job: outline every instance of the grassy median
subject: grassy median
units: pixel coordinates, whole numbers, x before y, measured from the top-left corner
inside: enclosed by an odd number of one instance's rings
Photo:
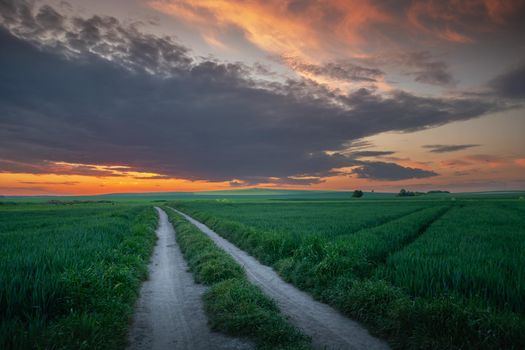
[[[244,270],[226,253],[219,248],[200,230],[169,208],[164,208],[176,230],[176,237],[196,281],[210,286],[209,290],[204,294],[204,304],[212,329],[234,336],[246,337],[254,341],[258,349],[310,349],[309,339],[288,323],[280,313],[274,302],[263,294],[261,290],[247,281]]]

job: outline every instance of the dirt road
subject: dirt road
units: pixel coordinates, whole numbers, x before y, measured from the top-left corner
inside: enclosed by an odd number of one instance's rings
[[[149,280],[145,281],[141,289],[140,298],[137,303],[133,323],[128,336],[129,344],[128,349],[138,350],[153,349],[165,350],[174,349],[181,350],[186,349],[197,350],[220,349],[253,349],[252,344],[241,339],[231,338],[216,332],[211,332],[207,324],[207,319],[203,309],[201,297],[206,288],[194,283],[192,275],[187,270],[187,265],[175,240],[175,232],[164,211],[156,207],[159,214],[159,225],[156,232],[158,239],[149,268]]]
[[[245,268],[249,280],[261,288],[263,292],[276,301],[282,313],[289,317],[290,321],[307,335],[311,337],[314,347],[320,349],[389,349],[388,344],[370,335],[367,330],[354,321],[347,318],[331,307],[315,300],[308,294],[281,279],[273,269],[260,263],[255,259],[204,225],[178,210],[173,209],[183,216],[211,238],[216,244],[227,252],[239,263]]]

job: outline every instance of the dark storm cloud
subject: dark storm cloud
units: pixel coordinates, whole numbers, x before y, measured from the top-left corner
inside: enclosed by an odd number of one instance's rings
[[[395,163],[373,162],[369,162],[353,169],[352,173],[357,175],[357,177],[378,180],[389,180],[393,181],[417,178],[426,178],[439,175],[436,172],[420,169],[407,167],[403,167]]]
[[[324,152],[344,149],[348,142],[385,131],[410,131],[481,116],[498,108],[489,98],[426,98],[399,91],[383,95],[364,89],[341,96],[307,80],[290,80],[284,83],[256,81],[250,78],[252,68],[239,63],[223,63],[212,60],[194,60],[189,51],[170,38],[159,38],[142,32],[135,26],[125,26],[113,17],[100,17],[63,19],[51,9],[32,9],[19,2],[0,1],[2,8],[0,20],[0,147],[0,170],[40,173],[60,171],[53,162],[126,166],[129,171],[143,171],[194,180],[297,183],[314,183],[331,174],[331,169],[359,165],[356,174],[363,177],[397,179],[435,175],[429,171],[401,167],[392,163],[364,162],[356,163],[356,155]],[[69,168],[71,172],[112,173],[108,170]]]
[[[509,70],[505,73],[497,77],[490,82],[489,85],[497,94],[503,97],[514,99],[521,99],[525,98],[525,60],[522,63]]]
[[[116,168],[107,169],[85,164],[61,164],[35,158],[28,158],[28,161],[12,160],[0,159],[0,173],[4,172],[11,173],[47,174],[74,175],[106,177],[110,176],[115,177],[124,176],[123,172],[118,173]],[[0,149],[2,153],[5,153],[3,145]]]
[[[135,24],[124,26],[115,18],[106,16],[96,16],[86,19],[77,17],[67,20],[52,7],[45,5],[37,9],[27,2],[21,1],[0,0],[0,19],[9,31],[16,36],[31,42],[39,47],[51,48],[56,52],[60,52],[66,56],[81,59],[94,55],[109,60],[129,69],[145,71],[161,75],[173,75],[178,73],[182,70],[187,71],[192,61],[187,55],[188,49],[176,43],[169,37],[159,37],[141,32]]]
[[[448,145],[443,145],[438,144],[434,145],[425,145],[422,147],[430,150],[430,152],[437,153],[445,153],[458,151],[471,148],[481,146],[478,144],[470,144]]]
[[[42,6],[35,18],[38,23],[46,30],[54,30],[61,31],[65,18],[51,7],[49,6]]]

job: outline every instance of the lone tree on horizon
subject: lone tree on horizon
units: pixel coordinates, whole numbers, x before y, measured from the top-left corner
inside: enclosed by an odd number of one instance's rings
[[[359,198],[363,196],[363,191],[361,190],[355,190],[353,193],[352,197]]]

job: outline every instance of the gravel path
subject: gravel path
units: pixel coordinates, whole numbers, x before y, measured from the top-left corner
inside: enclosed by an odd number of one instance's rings
[[[273,269],[260,263],[254,258],[217,234],[206,226],[180,211],[173,209],[180,214],[206,234],[220,247],[228,253],[245,268],[249,280],[262,289],[264,293],[276,301],[282,313],[289,317],[290,321],[307,335],[311,337],[314,347],[320,349],[365,349],[369,350],[382,349],[389,349],[388,345],[383,341],[370,335],[367,330],[354,321],[350,320],[334,309],[327,305],[314,300],[310,295],[283,281]]]
[[[149,268],[149,279],[143,283],[136,307],[133,323],[129,333],[128,340],[130,345],[128,349],[138,350],[149,349],[167,350],[172,349],[182,350],[235,349],[252,349],[253,345],[247,341],[228,337],[222,334],[210,331],[203,308],[201,297],[206,288],[202,285],[195,284],[191,273],[187,271],[187,266],[182,254],[175,240],[175,232],[164,211],[156,207],[159,215],[159,224],[156,231],[158,238]]]

